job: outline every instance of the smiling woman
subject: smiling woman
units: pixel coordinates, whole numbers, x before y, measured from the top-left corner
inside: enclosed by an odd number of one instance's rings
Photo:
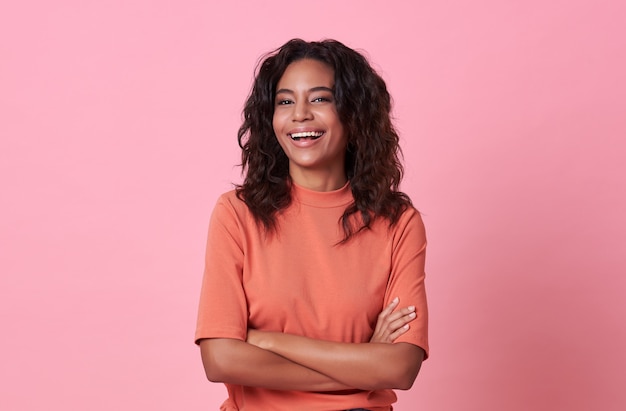
[[[334,82],[334,70],[326,64],[313,59],[303,59],[289,65],[277,85],[276,106],[273,118],[273,126],[278,141],[289,160],[289,174],[293,182],[304,187],[319,191],[330,191],[342,187],[347,181],[345,173],[345,158],[347,139],[337,112],[333,94]]]
[[[245,176],[243,185],[219,198],[210,222],[196,336],[208,380],[225,383],[229,394],[221,410],[354,410],[389,411],[396,398],[393,389],[410,389],[428,352],[426,300],[424,282],[425,235],[422,220],[406,195],[397,189],[403,172],[399,160],[398,136],[390,120],[390,98],[384,83],[362,55],[336,41],[309,42],[294,39],[268,55],[260,65],[238,134]]]

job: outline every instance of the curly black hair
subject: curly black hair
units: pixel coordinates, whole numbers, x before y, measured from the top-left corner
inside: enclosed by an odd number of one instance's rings
[[[390,118],[391,100],[384,81],[374,70],[363,55],[335,40],[309,42],[299,39],[293,39],[266,55],[259,64],[253,86],[243,111],[243,122],[238,132],[238,141],[242,151],[242,166],[245,177],[243,183],[236,187],[237,196],[248,206],[257,222],[269,232],[277,230],[276,214],[291,204],[291,179],[289,175],[289,160],[276,139],[272,124],[275,104],[276,86],[288,66],[293,62],[304,59],[313,59],[326,64],[334,70],[334,97],[339,118],[347,135],[348,142],[345,163],[345,170],[354,199],[353,203],[347,207],[340,220],[345,234],[342,244],[362,230],[369,229],[375,218],[382,217],[387,219],[390,226],[394,225],[407,207],[411,206],[411,199],[398,189],[404,171],[400,159],[399,138]]]

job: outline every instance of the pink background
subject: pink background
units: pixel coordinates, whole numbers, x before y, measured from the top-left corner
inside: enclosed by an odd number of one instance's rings
[[[206,382],[193,337],[207,223],[216,197],[240,179],[235,135],[257,57],[293,37],[315,40],[331,36],[366,52],[387,82],[395,101],[395,110],[408,172],[403,187],[423,213],[430,239],[428,264],[432,354],[411,392],[401,392],[398,410],[626,410],[626,217],[625,3],[618,1],[396,1],[376,2],[323,0],[312,3],[284,1],[23,1],[0,5],[0,258],[1,270],[0,407],[4,410],[215,410],[226,394],[222,386]]]

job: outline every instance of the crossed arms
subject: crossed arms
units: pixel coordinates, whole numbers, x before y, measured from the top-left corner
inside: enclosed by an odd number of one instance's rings
[[[399,303],[397,297],[379,314],[374,334],[368,343],[339,343],[283,333],[249,330],[246,341],[225,338],[205,339],[200,341],[201,355],[207,378],[211,381],[279,390],[326,391],[353,389],[373,390],[394,388],[399,389],[410,389],[424,360],[424,351],[418,346],[408,343],[392,343],[395,339],[408,330],[409,323],[416,318],[415,306],[396,309]]]

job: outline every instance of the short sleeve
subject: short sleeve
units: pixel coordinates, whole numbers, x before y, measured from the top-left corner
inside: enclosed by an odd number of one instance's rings
[[[247,332],[247,306],[242,281],[243,264],[244,260],[242,218],[233,205],[233,201],[239,201],[235,196],[226,194],[220,197],[212,213],[208,232],[205,259],[205,266],[199,303],[198,318],[195,339],[196,343],[205,338],[229,338],[245,340]]]
[[[400,307],[415,305],[417,315],[416,319],[410,322],[408,331],[399,337],[395,342],[407,342],[421,347],[429,357],[428,334],[428,312],[425,285],[425,267],[426,239],[424,226],[418,211],[410,207],[403,215],[395,227],[393,238],[392,265],[390,277],[385,297],[385,305],[389,304],[393,298],[400,297]]]

